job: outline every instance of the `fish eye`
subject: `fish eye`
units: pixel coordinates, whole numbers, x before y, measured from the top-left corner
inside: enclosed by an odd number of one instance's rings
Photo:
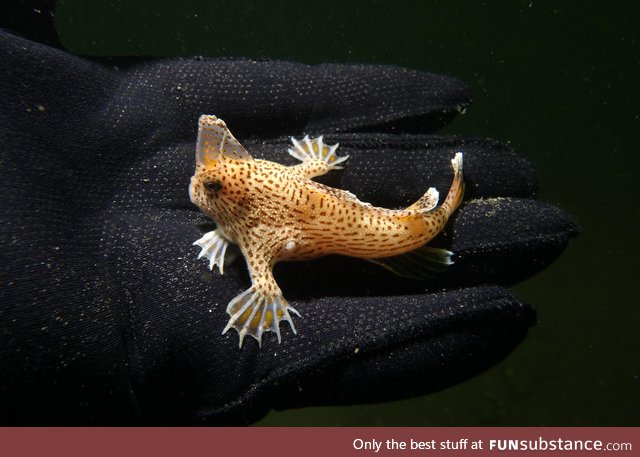
[[[221,190],[223,186],[222,187],[222,183],[218,180],[213,180],[215,181],[209,181],[204,183],[204,185],[205,189],[211,192],[217,192]]]

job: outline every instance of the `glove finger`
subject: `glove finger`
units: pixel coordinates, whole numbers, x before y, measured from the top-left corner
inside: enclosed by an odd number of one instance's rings
[[[271,345],[260,350],[256,347],[246,347],[240,355],[230,348],[221,354],[211,347],[202,346],[202,358],[211,357],[215,351],[229,371],[229,379],[245,379],[249,384],[233,392],[231,383],[214,392],[225,394],[210,398],[197,414],[199,419],[211,423],[247,423],[257,420],[271,408],[284,409],[293,407],[387,401],[425,394],[460,382],[488,368],[509,353],[524,337],[535,320],[534,311],[503,288],[483,287],[456,290],[438,294],[391,297],[354,297],[341,299],[323,298],[311,304],[296,304],[305,317],[299,320],[299,336],[287,339],[281,346]]]
[[[236,136],[245,137],[250,135],[271,136],[286,134],[357,131],[431,132],[447,124],[471,102],[469,89],[456,78],[391,66],[335,64],[307,65],[281,61],[260,61],[244,59],[206,60],[188,60],[184,59],[145,62],[119,68],[120,83],[110,97],[116,106],[136,102],[155,115],[154,124],[163,126],[173,138],[193,135],[195,120],[203,113],[214,114],[225,120]]]
[[[507,285],[512,285],[542,270],[556,259],[566,247],[569,241],[579,233],[579,229],[573,218],[560,208],[536,200],[503,198],[469,200],[455,218],[450,231],[452,240],[450,246],[457,256],[456,262],[443,279],[445,284],[481,284],[489,282]]]
[[[444,125],[470,103],[469,89],[455,78],[388,66],[332,64],[308,65],[279,61],[182,59],[118,63],[112,59],[99,64],[0,31],[0,45],[2,84],[11,95],[8,99],[14,117],[6,120],[24,129],[25,108],[36,110],[40,107],[57,114],[74,113],[66,121],[68,130],[76,125],[86,132],[126,136],[129,148],[135,143],[141,145],[195,138],[197,118],[204,113],[215,114],[224,119],[238,138],[254,135],[269,136],[315,132],[382,130],[430,132]],[[44,78],[41,68],[49,69]],[[16,68],[20,69],[20,77],[15,76]]]

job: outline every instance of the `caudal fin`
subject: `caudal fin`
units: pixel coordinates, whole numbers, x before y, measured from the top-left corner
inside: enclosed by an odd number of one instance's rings
[[[456,210],[462,201],[464,194],[463,163],[463,152],[457,152],[451,162],[454,173],[453,181],[447,196],[442,205],[447,211],[450,214]]]
[[[416,202],[407,208],[410,212],[410,218],[421,218],[425,221],[426,231],[425,243],[435,237],[444,227],[449,217],[461,203],[464,194],[463,167],[463,154],[459,151],[451,161],[454,172],[454,178],[447,196],[441,205],[437,207],[439,195],[435,188],[431,188]],[[428,246],[423,246],[412,251],[400,255],[369,260],[384,267],[400,276],[417,279],[429,279],[436,273],[445,272],[454,262],[452,252],[445,249]]]
[[[462,200],[464,192],[463,170],[463,153],[457,152],[451,162],[454,173],[454,178],[450,189],[445,200],[441,205],[450,215],[459,206]],[[417,201],[406,209],[417,213],[426,214],[436,209],[439,198],[439,194],[437,190],[432,187]]]

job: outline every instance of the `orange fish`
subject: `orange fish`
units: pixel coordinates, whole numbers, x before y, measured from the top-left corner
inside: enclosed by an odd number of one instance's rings
[[[263,332],[274,331],[281,342],[280,321],[286,320],[296,334],[291,314],[300,315],[285,299],[273,276],[272,267],[279,261],[312,259],[329,254],[339,254],[371,260],[401,274],[410,274],[402,255],[412,254],[429,269],[439,270],[452,263],[450,251],[424,246],[441,231],[462,200],[464,189],[462,170],[462,153],[456,153],[452,161],[454,178],[446,199],[438,206],[439,193],[431,187],[419,200],[407,208],[395,210],[377,207],[359,200],[352,193],[315,182],[312,178],[341,167],[349,156],[339,157],[335,154],[338,145],[329,146],[323,143],[322,138],[294,140],[289,153],[302,162],[292,167],[253,158],[235,138],[221,119],[211,115],[201,115],[196,150],[196,169],[189,186],[190,200],[217,224],[216,230],[207,233],[193,244],[202,248],[199,257],[208,257],[210,270],[216,265],[222,275],[226,250],[229,243],[237,244],[246,260],[252,284],[250,288],[233,299],[226,308],[230,318],[223,334],[233,327],[239,334],[241,348],[246,334],[254,337],[261,346]]]

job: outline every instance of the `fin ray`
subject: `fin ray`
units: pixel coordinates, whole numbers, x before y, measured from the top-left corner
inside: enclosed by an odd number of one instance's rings
[[[322,163],[327,169],[326,171],[337,169],[342,169],[343,167],[339,165],[346,161],[349,157],[348,155],[340,157],[335,154],[339,144],[335,144],[330,146],[323,142],[323,135],[311,140],[307,134],[300,142],[291,136],[291,140],[294,147],[288,150],[289,154],[295,158],[303,162],[318,161]]]
[[[229,242],[222,235],[218,229],[207,233],[192,244],[201,247],[201,251],[198,256],[198,258],[204,257],[209,259],[209,268],[211,271],[216,264],[219,268],[220,274],[224,274],[224,263],[225,255]]]
[[[203,115],[199,118],[198,129],[198,134],[196,146],[196,161],[198,165],[211,166],[221,159],[252,160],[251,156],[232,134],[227,127],[224,121],[213,115]]]
[[[371,259],[366,259],[385,268],[397,275],[403,277],[422,280],[431,279],[438,273],[444,273],[453,262],[453,252],[440,248],[436,248],[429,246],[423,246],[423,247],[401,255],[383,258]]]
[[[281,294],[272,297],[268,297],[258,292],[252,287],[237,296],[228,304],[227,311],[230,318],[222,333],[224,334],[233,327],[239,334],[239,348],[243,345],[245,337],[249,335],[257,340],[260,348],[262,344],[262,335],[266,332],[272,331],[276,334],[279,344],[281,340],[281,333],[279,325],[283,320],[288,322],[293,332],[297,333],[290,313],[300,315],[294,308],[290,306]]]

